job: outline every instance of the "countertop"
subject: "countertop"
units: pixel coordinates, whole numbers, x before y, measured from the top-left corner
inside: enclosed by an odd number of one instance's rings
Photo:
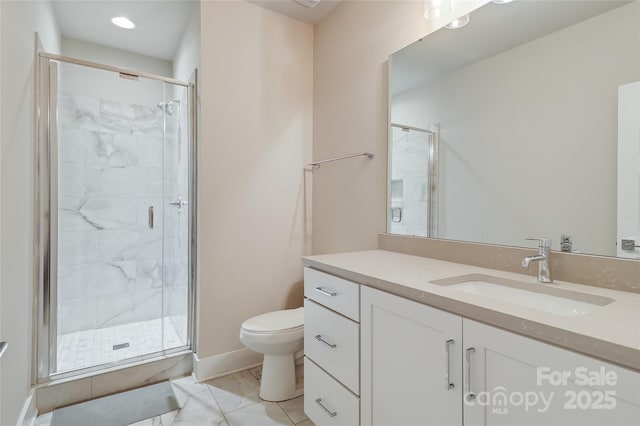
[[[537,283],[536,277],[381,250],[370,250],[303,257],[304,265],[374,288],[447,311],[509,331],[604,360],[640,372],[640,294],[626,292],[559,281],[548,284]],[[430,281],[458,276],[466,274],[482,274],[510,279],[542,286],[547,286],[611,298],[615,301],[578,317],[566,317],[462,292],[448,287],[430,283]]]

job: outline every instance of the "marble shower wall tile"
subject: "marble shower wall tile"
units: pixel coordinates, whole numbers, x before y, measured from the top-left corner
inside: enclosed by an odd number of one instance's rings
[[[63,127],[59,130],[58,141],[58,163],[70,163],[83,164],[85,161],[85,147],[87,138],[92,133],[82,130],[75,129],[73,128]]]
[[[121,198],[162,198],[163,194],[163,169],[156,167],[144,167],[130,166],[132,167],[112,168],[106,168],[101,171],[100,176],[100,195]]]
[[[162,314],[162,289],[153,289],[151,290],[146,290],[127,292],[115,295],[99,296],[98,300],[96,313],[97,325],[99,328],[140,321],[161,318]]]
[[[159,108],[141,105],[134,105],[135,115],[135,119],[132,123],[132,134],[139,135],[144,135],[162,137],[163,135],[163,116],[162,112]]]
[[[99,253],[101,261],[117,261],[141,259],[161,259],[162,255],[162,235],[159,229],[154,230],[142,229],[136,230],[107,230],[100,232]]]
[[[86,200],[87,199],[76,197],[62,197],[59,199],[58,222],[59,231],[99,230],[99,228],[96,224],[92,223],[89,219],[80,212],[80,209]]]
[[[119,134],[107,132],[92,132],[88,137],[84,147],[85,151],[85,160],[86,164],[107,167],[126,167],[133,166],[138,164],[138,137],[128,134]]]
[[[163,169],[165,142],[163,136],[163,113],[156,105],[138,105],[63,93],[59,98],[59,222],[60,226],[59,245],[58,297],[60,302],[59,329],[62,333],[158,318],[162,315],[162,298],[159,290],[162,284],[162,227],[164,215],[163,185],[174,184],[164,179],[176,179],[176,173],[165,173]],[[148,229],[148,206],[154,206],[156,229]]]
[[[163,167],[163,137],[142,135],[138,137],[139,161],[139,166],[150,167]]]
[[[68,163],[60,166],[58,175],[59,179],[59,195],[65,197],[73,197],[86,198],[92,196],[100,195],[100,170],[95,167],[82,164]]]
[[[99,229],[103,230],[108,229],[112,230],[123,229],[136,229],[138,226],[138,205],[137,200],[128,198],[110,197],[93,197],[88,199],[80,208],[78,212],[84,216]]]
[[[99,100],[88,96],[61,94],[58,98],[58,123],[63,128],[70,128],[74,129],[95,131],[99,129]]]
[[[98,230],[89,230],[87,231],[59,231],[58,258],[58,265],[89,264],[94,263],[98,261]]]
[[[58,289],[58,299],[62,301],[82,297],[109,296],[117,296],[125,292],[156,289],[162,288],[162,266],[159,259],[140,259],[133,261],[123,261],[117,262],[68,265],[61,265],[59,269],[59,276],[65,284]]]
[[[97,324],[97,319],[95,313],[97,309],[97,297],[80,297],[82,298],[68,299],[59,302],[58,319],[59,334],[63,334],[78,331],[96,328]]]

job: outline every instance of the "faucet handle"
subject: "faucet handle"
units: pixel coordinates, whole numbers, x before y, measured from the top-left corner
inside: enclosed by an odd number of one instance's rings
[[[539,243],[539,248],[550,248],[551,244],[551,240],[547,238],[526,238],[526,240],[538,241]]]

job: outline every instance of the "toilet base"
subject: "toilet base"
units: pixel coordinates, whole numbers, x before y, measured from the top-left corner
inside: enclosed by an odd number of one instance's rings
[[[260,388],[259,395],[262,400],[276,402],[294,398],[303,394],[303,388],[296,389],[295,364],[294,353],[289,354],[264,354]]]

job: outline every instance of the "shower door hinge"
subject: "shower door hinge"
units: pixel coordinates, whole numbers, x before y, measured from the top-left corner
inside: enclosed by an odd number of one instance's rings
[[[119,76],[122,78],[128,79],[136,81],[140,80],[138,75],[121,72],[120,71]]]

